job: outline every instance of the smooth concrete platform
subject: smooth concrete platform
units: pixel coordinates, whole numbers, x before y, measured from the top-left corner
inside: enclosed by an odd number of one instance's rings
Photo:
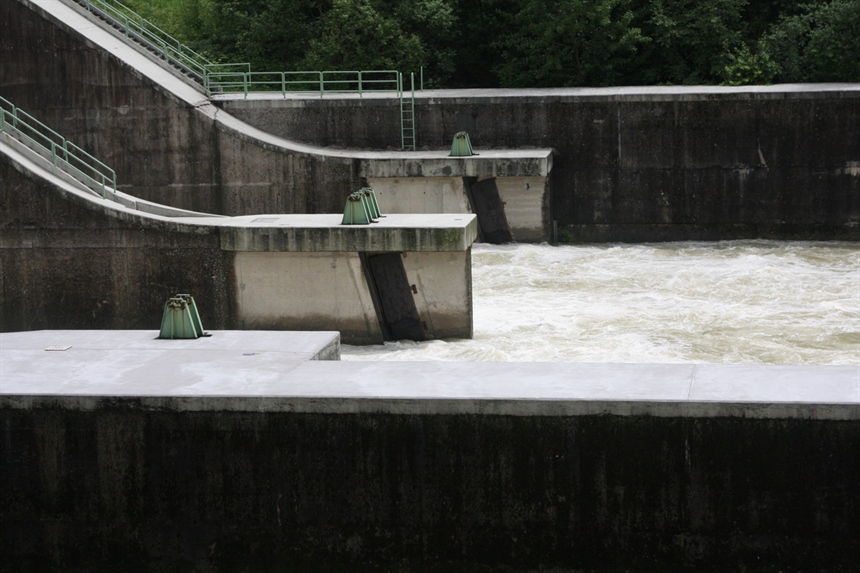
[[[473,414],[529,416],[602,415],[638,415],[668,417],[727,417],[860,420],[860,366],[795,366],[684,364],[511,363],[401,362],[311,362],[339,357],[338,333],[234,331],[213,332],[213,337],[187,341],[155,339],[155,331],[41,331],[0,334],[0,405],[22,409],[38,403],[38,395],[69,400],[68,408],[96,408],[100,396],[139,397],[154,407],[174,409],[256,411],[288,411],[324,413]]]
[[[332,332],[212,331],[211,336],[187,340],[158,339],[158,331],[148,330],[96,331],[78,330],[57,330],[8,333],[0,334],[0,391],[3,395],[16,394],[162,396],[257,393],[261,386],[276,385],[303,362],[315,360],[340,360],[340,335]]]

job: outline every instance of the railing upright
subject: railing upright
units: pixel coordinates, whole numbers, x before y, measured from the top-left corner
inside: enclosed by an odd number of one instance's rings
[[[79,147],[69,141],[26,112],[22,111],[4,98],[0,97],[0,104],[7,106],[10,112],[0,106],[0,131],[14,131],[21,138],[25,139],[38,149],[44,150],[36,154],[49,153],[51,164],[69,174],[80,181],[87,180],[100,186],[102,198],[107,198],[107,182],[111,183],[112,188],[116,190],[116,174],[112,169]],[[89,173],[77,166],[75,161],[86,168]],[[6,116],[12,117],[11,124]],[[25,143],[25,147],[35,150]]]

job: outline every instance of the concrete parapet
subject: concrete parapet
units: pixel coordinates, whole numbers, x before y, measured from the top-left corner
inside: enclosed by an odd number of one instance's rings
[[[341,225],[342,214],[334,215],[264,215],[229,218],[229,223],[219,224],[223,250],[258,252],[265,251],[322,252],[464,251],[469,249],[477,236],[477,224],[474,214],[396,214],[386,215],[370,225]]]
[[[372,154],[367,152],[356,154],[361,158],[359,173],[365,178],[411,177],[548,177],[552,168],[552,149],[525,150],[477,150],[475,156],[461,157],[449,157],[449,150],[439,151],[393,152]]]
[[[299,354],[312,355],[332,340],[303,334],[215,332],[212,338],[189,341],[154,340],[154,330],[143,333],[33,332],[0,335],[4,375],[0,395],[0,501],[0,571],[88,569],[133,571],[259,569],[367,571],[595,570],[724,571],[855,570],[860,541],[860,370],[855,366],[802,367],[659,364],[394,363],[307,362]]]

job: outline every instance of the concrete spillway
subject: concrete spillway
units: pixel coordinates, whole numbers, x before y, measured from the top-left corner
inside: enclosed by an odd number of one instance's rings
[[[116,169],[122,190],[141,198],[186,209],[229,215],[275,212],[321,214],[341,211],[345,196],[376,178],[401,178],[397,200],[389,185],[382,204],[389,213],[454,212],[432,198],[445,186],[433,185],[429,198],[427,178],[460,181],[448,202],[454,205],[464,200],[463,178],[531,178],[535,189],[526,197],[526,214],[512,223],[522,229],[522,239],[549,239],[547,180],[552,164],[552,149],[484,150],[475,157],[449,157],[445,149],[399,152],[340,149],[304,144],[257,128],[216,107],[198,87],[116,31],[92,19],[77,4],[53,0],[22,0],[3,4],[0,20],[7,43],[3,43],[3,58],[10,64],[0,71],[0,94],[37,116],[74,141],[90,141],[92,153]],[[48,34],[53,40],[36,53],[25,46]],[[390,113],[397,117],[397,94],[389,94]],[[45,61],[40,56],[44,49],[55,55]],[[519,190],[509,185],[507,195],[519,195]],[[460,204],[455,212],[468,212],[467,204]],[[46,99],[31,97],[36,90]]]

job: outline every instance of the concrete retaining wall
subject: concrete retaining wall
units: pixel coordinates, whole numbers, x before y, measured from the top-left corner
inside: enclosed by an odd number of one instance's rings
[[[860,86],[809,85],[742,88],[621,88],[597,90],[430,92],[418,95],[416,114],[420,145],[447,150],[456,131],[467,130],[476,148],[555,148],[556,154],[548,188],[552,194],[530,210],[553,206],[543,217],[541,239],[556,220],[561,241],[620,241],[709,240],[758,237],[788,239],[860,239]],[[367,184],[360,157],[336,152],[345,148],[397,149],[401,136],[395,98],[249,100],[217,102],[230,114],[271,134],[314,145],[337,146],[331,152],[287,150],[282,143],[251,135],[242,127],[216,120],[219,111],[205,101],[182,100],[45,12],[42,0],[17,0],[0,4],[0,93],[115,168],[124,191],[141,198],[193,210],[234,215],[265,212],[318,213],[341,211],[345,195]]]
[[[471,93],[429,92],[417,96],[416,114],[420,146],[446,149],[456,131],[467,130],[476,149],[537,147],[555,149],[552,176],[552,217],[559,222],[561,239],[580,241],[646,241],[766,237],[786,239],[859,239],[860,228],[860,85],[823,86],[808,85],[741,88],[622,88],[583,90],[475,90]],[[383,115],[387,101],[345,101],[333,106],[320,101],[234,100],[215,102],[244,121],[269,131],[313,144],[388,148],[400,133],[396,114]]]
[[[206,329],[238,328],[277,330],[338,330],[349,344],[378,343],[397,335],[381,330],[379,321],[385,318],[381,302],[395,298],[414,310],[413,320],[422,338],[472,337],[471,246],[478,230],[474,215],[391,215],[375,225],[340,226],[341,215],[250,217],[243,218],[182,216],[173,218],[140,212],[102,198],[57,176],[49,162],[7,137],[0,137],[0,331],[79,328],[124,329],[158,329],[164,300],[182,291],[195,295]],[[402,276],[400,285],[372,285],[359,253],[394,253]]]
[[[860,426],[857,421],[596,415],[542,416],[438,413],[431,403],[407,408],[413,413],[308,413],[273,411],[246,398],[225,409],[206,406],[206,399],[68,398],[8,398],[0,412],[0,489],[3,499],[0,571],[434,571],[632,570],[643,571],[769,571],[800,570],[857,571],[860,531]]]
[[[61,193],[56,186],[28,171],[0,151],[0,330],[7,331],[51,328],[158,329],[165,300],[179,292],[193,293],[207,328],[223,329],[230,325],[230,293],[232,289],[232,253],[222,252],[218,230],[201,233],[172,232],[169,225],[155,223],[145,226],[95,210],[84,201]]]
[[[37,3],[13,0],[0,3],[0,94],[116,170],[121,192],[152,201],[197,211],[230,215],[261,213],[342,213],[345,196],[363,186],[356,161],[348,158],[322,157],[311,153],[287,152],[282,148],[242,134],[213,119],[217,110],[208,110],[202,94],[197,101],[185,101],[85,38],[92,30],[76,30],[44,11]]]

